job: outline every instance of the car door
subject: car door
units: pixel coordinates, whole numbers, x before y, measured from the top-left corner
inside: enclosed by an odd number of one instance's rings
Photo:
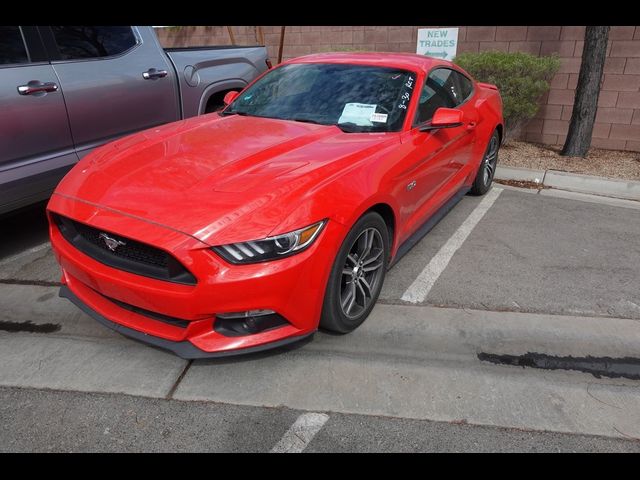
[[[123,135],[180,119],[177,81],[174,70],[159,44],[151,28],[124,26],[52,26],[39,28],[52,60],[53,67],[60,80],[66,103],[77,154],[81,157],[97,146]]]
[[[465,177],[472,162],[473,146],[476,138],[475,130],[479,120],[477,109],[473,101],[474,90],[472,81],[462,73],[456,70],[451,70],[450,87],[454,93],[457,108],[463,111],[464,125],[459,129],[462,133],[455,147],[456,150],[450,160],[450,166],[455,174],[464,170]]]
[[[41,41],[35,27],[0,26],[0,213],[46,198],[69,168],[79,160],[75,152],[59,80],[48,61]]]
[[[448,68],[436,68],[430,72],[422,86],[412,129],[403,135],[403,144],[408,146],[407,155],[404,163],[410,166],[402,180],[406,186],[401,193],[401,200],[404,219],[408,235],[413,232],[453,194],[447,187],[449,182],[458,170],[457,157],[469,154],[464,152],[467,134],[466,125],[429,131],[420,131],[420,126],[428,124],[438,107],[455,108],[460,104],[451,74],[452,70]]]

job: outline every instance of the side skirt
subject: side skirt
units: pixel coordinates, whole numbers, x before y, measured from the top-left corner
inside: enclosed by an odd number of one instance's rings
[[[393,259],[390,263],[388,268],[390,268],[394,265],[412,248],[451,210],[466,194],[470,189],[470,187],[463,187],[452,197],[444,204],[424,223],[409,237],[400,245]]]

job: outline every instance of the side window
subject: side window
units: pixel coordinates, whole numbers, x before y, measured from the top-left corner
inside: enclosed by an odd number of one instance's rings
[[[62,60],[94,58],[106,57],[121,54],[136,45],[137,40],[130,26],[51,26]]]
[[[0,26],[0,65],[7,64],[12,64],[29,63],[29,58],[19,26]]]
[[[455,108],[459,103],[458,99],[460,96],[458,89],[454,84],[453,70],[440,68],[432,71],[427,78],[419,99],[419,103],[414,125],[422,123],[431,119],[438,108],[442,107],[451,108]]]
[[[429,76],[431,78],[444,90],[443,94],[449,97],[451,102],[455,105],[461,104],[461,94],[456,80],[456,72],[450,69],[441,68],[433,71]]]
[[[458,72],[453,72],[458,81],[460,96],[460,103],[464,102],[469,98],[472,93],[473,89],[473,85],[470,79],[464,75]]]

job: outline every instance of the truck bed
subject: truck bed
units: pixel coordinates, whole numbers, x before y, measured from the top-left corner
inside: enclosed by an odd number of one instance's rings
[[[195,50],[214,50],[235,49],[250,48],[254,48],[265,47],[262,45],[257,44],[248,46],[246,45],[223,45],[201,46],[179,47],[170,47],[164,48],[165,52],[175,52]]]
[[[265,46],[245,46],[225,45],[223,46],[208,46],[169,48],[164,49],[175,69],[178,76],[182,102],[182,117],[186,118],[205,113],[210,92],[217,92],[225,90],[241,90],[257,76],[267,70],[267,51]],[[210,54],[215,50],[215,55]]]

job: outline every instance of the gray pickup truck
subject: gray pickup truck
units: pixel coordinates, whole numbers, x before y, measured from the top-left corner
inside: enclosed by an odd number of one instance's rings
[[[214,111],[222,106],[222,99],[227,91],[241,89],[270,67],[265,47],[209,47],[162,49],[152,26],[0,26],[0,214],[47,198],[64,174],[81,158],[96,147],[121,136],[162,124]]]

